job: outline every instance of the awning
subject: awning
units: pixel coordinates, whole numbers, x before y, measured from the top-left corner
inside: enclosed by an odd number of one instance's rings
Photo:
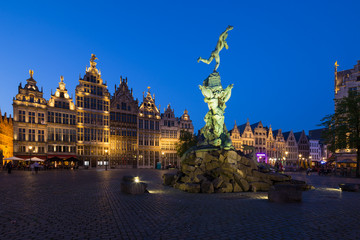
[[[46,161],[50,162],[61,161],[63,160],[59,158],[55,156],[56,157],[48,158]]]
[[[21,158],[19,158],[14,156],[12,157],[6,158],[3,160],[17,160],[22,161],[25,159]]]
[[[79,160],[78,159],[74,157],[71,157],[63,161],[65,161],[72,162],[70,161],[74,162],[78,162]]]
[[[29,158],[24,160],[27,161],[32,161],[36,162],[37,161],[44,162],[45,160],[35,157],[30,158],[32,159]]]
[[[356,160],[348,159],[345,159],[337,161],[337,163],[356,163]]]

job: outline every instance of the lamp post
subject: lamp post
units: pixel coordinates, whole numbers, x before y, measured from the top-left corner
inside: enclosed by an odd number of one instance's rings
[[[312,156],[309,156],[309,166],[311,169],[312,161]]]
[[[33,147],[31,146],[29,146],[29,153],[30,155],[29,166],[30,168],[31,163],[32,151]]]
[[[105,149],[105,162],[106,162],[105,166],[105,170],[107,171],[108,159],[108,149]]]
[[[162,169],[164,169],[164,157],[165,153],[163,151],[162,153]]]
[[[300,167],[301,163],[300,165],[301,161],[302,154],[300,154],[298,155],[299,159],[298,157],[298,161],[299,169]]]

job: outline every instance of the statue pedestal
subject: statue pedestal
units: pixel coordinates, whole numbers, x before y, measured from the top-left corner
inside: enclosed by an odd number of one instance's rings
[[[268,174],[259,172],[256,162],[243,156],[239,155],[236,151],[217,148],[208,149],[198,148],[185,153],[182,158],[181,169],[174,178],[174,181],[167,181],[172,183],[174,187],[184,191],[195,193],[218,193],[256,191],[268,191],[274,183],[290,181],[291,177],[283,174],[274,173]]]

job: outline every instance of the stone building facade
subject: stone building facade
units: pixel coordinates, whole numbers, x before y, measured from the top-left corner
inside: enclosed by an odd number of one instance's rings
[[[176,118],[174,113],[174,109],[171,109],[170,104],[169,104],[163,114],[161,114],[161,124],[160,122],[161,136],[160,142],[161,150],[161,160],[162,166],[175,165],[179,166],[179,159],[176,152],[176,145],[180,136],[180,125],[181,127],[180,121]]]
[[[267,162],[266,150],[267,136],[267,129],[265,128],[264,127],[261,121],[257,123],[251,125],[252,130],[253,130],[255,141],[255,151],[258,162]]]
[[[79,78],[79,83],[75,89],[76,99],[77,123],[77,153],[79,157],[84,163],[85,166],[95,167],[108,165],[108,156],[110,148],[110,94],[108,91],[107,86],[101,77],[101,72],[96,67],[97,63],[94,61],[97,59],[93,53],[90,62],[90,67],[86,68],[86,72],[83,78]]]
[[[65,160],[71,157],[76,157],[76,109],[73,100],[69,95],[65,85],[63,76],[61,76],[59,86],[56,90],[54,94],[52,94],[47,104],[47,154],[47,158],[57,157],[63,160]],[[44,142],[46,139],[42,139]]]
[[[299,160],[298,145],[293,132],[291,129],[291,131],[283,133],[285,144],[286,166],[293,167],[294,167],[298,166]]]
[[[280,161],[284,167],[286,164],[286,160],[287,154],[285,146],[285,142],[283,134],[281,129],[279,129],[272,131],[272,132],[274,140],[274,153],[270,160],[270,157],[269,159],[269,163],[274,164],[277,162],[275,161]]]
[[[137,130],[138,120],[137,122],[138,114],[138,100],[135,100],[133,96],[133,90],[128,88],[128,80],[121,77],[119,86],[115,86],[115,92],[111,99],[110,106],[110,165],[115,168],[122,167],[137,167],[137,161],[138,141],[137,136],[138,128]]]
[[[86,69],[85,76],[79,78],[79,82],[75,90],[75,104],[66,89],[63,77],[60,78],[59,86],[47,102],[43,97],[43,90],[39,91],[34,79],[32,70],[25,86],[19,85],[19,92],[13,100],[14,119],[7,122],[13,124],[11,136],[11,143],[7,145],[5,158],[9,155],[14,155],[25,159],[31,156],[45,159],[56,157],[65,160],[71,157],[76,157],[87,167],[102,167],[110,165],[115,168],[124,167],[155,168],[158,162],[164,161],[163,165],[180,165],[176,152],[176,146],[182,130],[193,133],[194,127],[186,109],[180,118],[174,116],[174,110],[169,106],[162,116],[155,104],[155,96],[150,95],[150,87],[140,106],[138,100],[133,98],[133,90],[129,89],[127,78],[121,78],[119,86],[115,86],[115,94],[111,96],[101,76],[100,70],[96,68],[96,57],[92,54],[90,61],[90,67]],[[0,148],[2,143],[9,140],[0,140]],[[4,117],[0,123],[5,124]],[[5,125],[1,130],[6,132]]]
[[[13,121],[11,115],[8,118],[6,112],[3,116],[0,110],[0,158],[8,158],[13,156]],[[5,163],[4,159],[0,164],[5,164]]]
[[[30,78],[26,79],[27,83],[23,88],[20,82],[18,89],[18,93],[13,100],[13,126],[14,138],[13,142],[14,148],[14,156],[26,159],[31,156],[35,156],[39,158],[46,159],[46,149],[47,127],[46,123],[47,109],[47,102],[43,97],[43,91],[38,89],[35,79],[33,77],[34,72],[30,69]]]
[[[182,131],[186,131],[193,134],[194,128],[191,120],[187,110],[185,110],[183,114],[180,118],[176,117],[174,111],[169,104],[161,116],[160,130],[161,130],[160,144],[161,148],[161,163],[163,167],[170,166],[176,166],[176,167],[180,166],[180,158],[177,154],[176,147],[178,143]]]
[[[151,97],[150,87],[148,87],[147,97],[143,96],[143,102],[140,104],[138,116],[138,156],[137,167],[142,168],[155,168],[157,162],[160,162],[161,149],[160,144],[160,134],[161,136],[160,124],[161,118],[159,109],[155,106],[155,95]]]
[[[337,71],[338,66],[339,66],[336,61],[335,66],[335,78],[334,82],[335,88],[335,99],[340,99],[346,96],[348,96],[348,92],[351,91],[359,92],[360,90],[360,60],[358,60],[356,65],[351,69],[349,69],[341,71]]]
[[[334,80],[335,100],[342,99],[343,97],[347,97],[349,92],[355,92],[360,93],[360,60],[358,60],[356,65],[351,69],[344,70],[340,71],[337,71],[338,65],[336,61],[335,66],[335,78]],[[346,148],[348,149],[337,149],[334,155],[337,161],[348,159],[356,160],[357,158],[356,153],[356,149]],[[336,104],[334,107],[336,108]]]
[[[320,140],[316,139],[309,139],[309,152],[310,156],[309,157],[311,162],[311,166],[314,166],[320,164],[321,160],[322,162],[321,147]]]
[[[310,163],[310,149],[309,140],[304,131],[303,129],[303,131],[294,133],[295,138],[297,142],[298,150],[298,154],[302,156],[300,157],[302,161],[306,161],[309,165]]]

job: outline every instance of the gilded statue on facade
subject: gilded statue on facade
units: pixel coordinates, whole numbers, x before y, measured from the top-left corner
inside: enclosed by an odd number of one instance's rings
[[[214,69],[214,73],[216,71],[220,64],[220,55],[219,57],[220,52],[224,47],[227,49],[228,49],[228,45],[226,41],[226,39],[228,36],[228,31],[232,30],[233,28],[232,26],[228,26],[226,29],[220,36],[214,51],[212,52],[210,57],[208,58],[210,59],[204,59],[200,57],[199,57],[197,61],[199,62],[201,61],[205,63],[210,64],[214,58],[216,62],[216,64]]]
[[[91,67],[95,68],[97,63],[94,61],[99,59],[94,55],[96,54],[91,54],[91,56],[90,63]]]

